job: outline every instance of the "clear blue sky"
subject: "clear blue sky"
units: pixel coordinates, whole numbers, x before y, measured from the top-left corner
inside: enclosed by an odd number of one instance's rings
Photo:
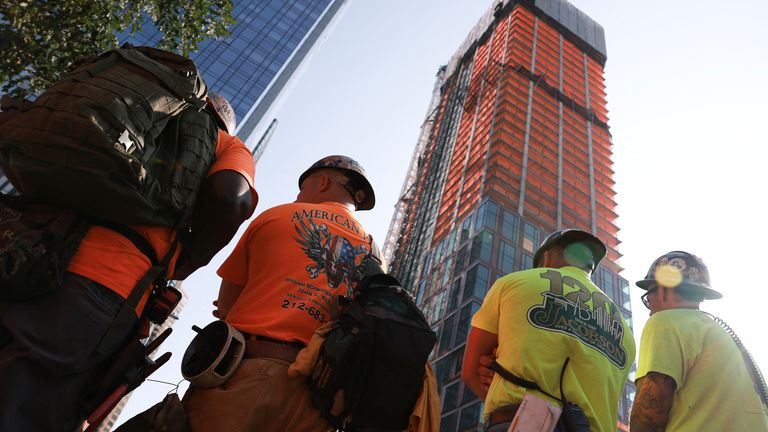
[[[763,0],[697,1],[574,0],[570,2],[605,27],[608,55],[605,75],[614,154],[623,274],[632,284],[635,335],[638,340],[647,312],[638,299],[642,291],[634,286],[657,256],[671,250],[686,250],[702,257],[709,266],[714,288],[724,293],[724,300],[705,302],[701,308],[724,318],[743,340],[764,372],[768,372],[768,349],[759,316],[765,316],[762,289],[768,289],[762,273],[768,236],[764,228],[768,146],[765,130],[768,98],[768,25],[768,3]],[[257,168],[256,184],[261,198],[257,211],[296,199],[298,175],[314,161],[328,154],[348,154],[365,165],[378,196],[376,209],[358,214],[365,227],[383,244],[427,106],[438,67],[445,64],[491,2],[484,0],[354,0],[315,56],[278,113],[280,124]],[[173,334],[162,348],[174,352],[174,358],[151,378],[180,381],[179,363],[185,347],[192,337],[191,324],[206,325],[219,283],[215,270],[231,248],[226,249],[205,269],[199,271],[184,284],[191,297]],[[146,382],[129,402],[121,421],[161,400],[171,386]]]

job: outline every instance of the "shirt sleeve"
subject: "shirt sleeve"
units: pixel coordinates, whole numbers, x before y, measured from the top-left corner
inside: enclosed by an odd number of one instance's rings
[[[248,281],[248,271],[249,267],[248,256],[248,249],[249,240],[258,220],[258,217],[249,226],[240,238],[232,251],[219,268],[216,273],[225,281],[238,285],[244,286]]]
[[[674,379],[679,389],[683,380],[683,366],[685,361],[683,357],[682,344],[674,322],[670,322],[665,316],[653,316],[647,321],[642,333],[636,381],[651,372],[661,373]]]
[[[255,164],[252,154],[245,145],[238,137],[230,135],[219,129],[216,153],[216,159],[207,173],[209,176],[217,172],[225,170],[235,171],[243,176],[247,180],[252,197],[252,205],[248,216],[252,215],[258,201],[258,195],[254,186]]]
[[[500,301],[501,293],[505,284],[501,280],[497,280],[486,295],[482,305],[473,317],[471,323],[473,327],[498,335],[500,308]]]

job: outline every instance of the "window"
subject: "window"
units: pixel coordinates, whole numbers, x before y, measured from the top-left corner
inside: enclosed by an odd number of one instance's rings
[[[442,332],[440,342],[440,348],[439,350],[441,353],[447,351],[451,342],[455,325],[456,318],[458,314],[454,314],[446,318],[443,324]]]
[[[452,410],[456,408],[458,404],[459,398],[459,392],[461,383],[462,382],[458,381],[450,385],[445,388],[445,392],[443,398],[443,412]]]
[[[491,201],[487,201],[481,205],[478,211],[475,229],[480,230],[484,228],[495,230],[498,211],[498,206],[495,202]]]
[[[468,238],[469,240],[470,232],[471,228],[472,216],[470,216],[463,222],[461,230],[460,244],[463,244]]]
[[[420,306],[422,305],[423,296],[424,292],[425,281],[421,280],[418,285],[417,287],[416,304]]]
[[[528,252],[533,253],[538,244],[539,240],[538,241],[539,232],[538,228],[528,222],[524,222],[524,233],[523,246],[524,250]]]
[[[480,259],[486,262],[490,262],[493,237],[490,232],[483,230],[478,233],[473,240],[470,256],[470,263],[472,263],[479,259]]]
[[[480,306],[478,303],[472,302],[463,307],[460,312],[454,345],[455,346],[466,342],[471,326],[471,320],[474,314],[479,310]]]
[[[431,259],[432,255],[430,253],[426,253],[424,257],[422,263],[422,272],[421,277],[425,279],[430,270],[431,263]]]
[[[461,410],[459,422],[459,432],[470,431],[476,431],[478,426],[481,421],[481,411],[480,409],[481,405],[479,402],[467,407],[466,407]]]
[[[521,256],[521,270],[523,270],[533,268],[533,258],[530,254],[523,253]]]
[[[506,274],[510,273],[514,271],[515,249],[513,245],[507,242],[502,240],[500,243],[499,255],[498,260],[498,269],[502,274]]]
[[[454,282],[451,289],[451,294],[448,300],[448,304],[446,313],[451,313],[455,310],[458,305],[459,301],[459,297],[461,285],[461,278],[457,278]]]
[[[631,302],[629,285],[627,281],[619,276],[618,280],[621,294],[621,303],[624,309],[631,310]]]
[[[453,413],[453,414],[446,416],[441,419],[440,432],[455,432],[457,427],[458,419],[458,412]]]
[[[613,274],[608,270],[603,268],[600,272],[601,283],[600,287],[607,296],[614,302],[618,302],[617,294],[615,288]]]
[[[502,212],[502,218],[501,233],[502,237],[513,242],[517,239],[518,221],[518,216],[515,214],[505,209]]]
[[[465,245],[457,252],[455,265],[454,272],[454,276],[458,275],[462,271],[463,271],[466,265],[467,251],[467,246]]]
[[[444,306],[446,298],[447,290],[440,290],[438,294],[435,296],[434,303],[434,308],[433,317],[432,321],[436,321],[440,319],[444,312]]]
[[[488,268],[481,264],[477,264],[467,272],[465,287],[464,291],[463,300],[466,300],[471,297],[474,296],[478,298],[483,298],[488,288],[489,276],[489,272]]]
[[[457,245],[456,239],[459,232],[458,229],[454,229],[456,230],[452,231],[448,234],[447,253],[452,253]]]
[[[447,286],[451,276],[452,276],[452,270],[453,258],[449,257],[446,261],[443,269],[443,273],[441,281],[441,288]]]

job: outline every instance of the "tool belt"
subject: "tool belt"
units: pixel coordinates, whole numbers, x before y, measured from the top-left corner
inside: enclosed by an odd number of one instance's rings
[[[287,342],[261,336],[247,334],[246,339],[244,359],[266,358],[270,358],[282,360],[290,362],[294,362],[299,351],[304,348],[304,345],[298,342]]]

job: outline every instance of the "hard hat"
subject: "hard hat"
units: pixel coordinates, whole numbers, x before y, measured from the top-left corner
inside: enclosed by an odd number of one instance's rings
[[[198,333],[191,342],[184,354],[181,367],[183,377],[195,385],[202,388],[212,388],[224,383],[235,371],[243,358],[245,350],[245,340],[243,335],[236,329],[224,321],[214,321],[202,329],[193,326],[194,330]]]
[[[565,247],[572,244],[579,243],[586,245],[592,252],[591,262],[593,272],[606,253],[606,247],[603,242],[593,235],[585,231],[577,229],[564,229],[555,231],[545,238],[536,252],[533,258],[533,267],[539,267],[544,253],[551,248],[555,246],[560,246]]]
[[[636,282],[637,287],[647,290],[662,286],[697,295],[709,300],[722,298],[722,294],[710,287],[710,278],[707,267],[699,257],[684,251],[672,251],[661,256],[652,263],[644,279]]]
[[[209,90],[207,97],[207,104],[211,109],[210,111],[213,113],[219,127],[230,134],[234,134],[237,126],[235,112],[231,105],[226,98],[215,92]]]
[[[359,201],[354,192],[353,194],[357,210],[368,210],[373,208],[375,204],[375,196],[373,188],[367,178],[364,170],[360,164],[353,159],[346,156],[338,155],[333,155],[322,158],[316,162],[301,174],[298,182],[299,186],[312,172],[320,169],[327,168],[340,170],[350,177],[351,182],[355,192],[362,191],[364,196]]]

